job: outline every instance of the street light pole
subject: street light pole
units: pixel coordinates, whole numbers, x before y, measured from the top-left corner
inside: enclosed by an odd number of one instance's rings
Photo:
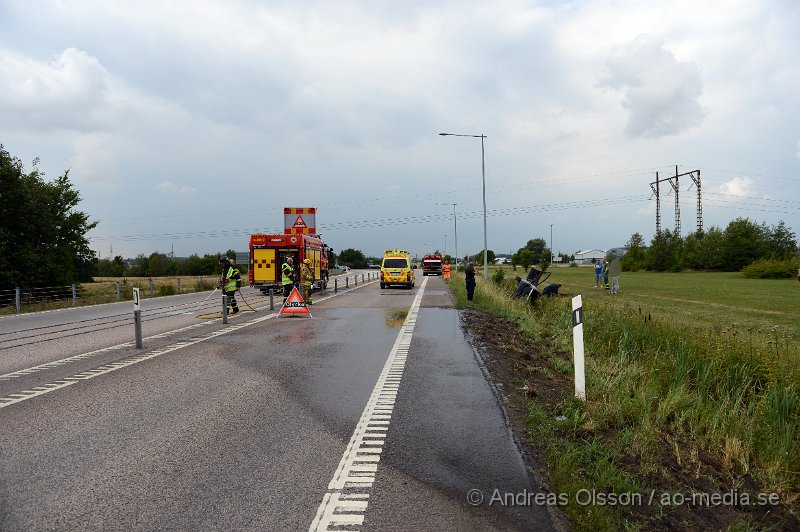
[[[457,228],[456,209],[456,205],[458,205],[454,203],[453,205],[454,215],[454,227],[455,235],[454,233],[455,245],[455,264],[457,268],[459,257],[458,258],[457,236]]]
[[[454,221],[454,244],[455,252],[454,250],[455,263],[457,266],[459,257],[458,253],[457,236],[457,220],[456,209],[457,203],[436,203],[436,205],[453,205]]]
[[[488,137],[482,134],[480,135],[470,135],[446,133],[439,133],[440,136],[453,136],[464,137],[481,138],[482,170],[483,213],[484,231],[484,254],[483,252],[484,261],[483,270],[484,274],[483,276],[485,281],[488,281],[488,244],[487,231],[486,208],[486,197],[485,174],[485,156],[484,139]]]
[[[447,236],[445,233],[444,238],[444,255],[447,255]]]
[[[554,258],[552,242],[553,240],[552,231],[553,225],[551,222],[550,227],[550,241],[551,261],[551,266],[554,262],[553,258]]]

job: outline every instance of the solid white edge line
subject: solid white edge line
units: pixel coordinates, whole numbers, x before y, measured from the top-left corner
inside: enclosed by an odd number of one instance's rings
[[[330,527],[361,526],[368,506],[369,493],[374,483],[377,469],[402,375],[406,364],[409,349],[426,284],[429,279],[425,278],[413,302],[359,420],[325,493],[308,531],[328,531]],[[357,488],[357,492],[344,491]]]

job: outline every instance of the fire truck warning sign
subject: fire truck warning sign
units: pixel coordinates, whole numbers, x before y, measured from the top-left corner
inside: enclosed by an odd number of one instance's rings
[[[315,219],[316,213],[316,207],[312,208],[284,208],[284,234],[308,234],[312,235],[316,234],[316,223]]]

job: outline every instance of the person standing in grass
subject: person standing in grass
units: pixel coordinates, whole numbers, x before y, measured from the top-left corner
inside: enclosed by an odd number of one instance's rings
[[[602,272],[603,268],[602,264],[601,259],[597,259],[594,265],[595,277],[595,288],[599,287],[602,280]]]
[[[465,271],[465,277],[467,296],[468,302],[473,300],[475,285],[476,287],[474,263],[468,261]]]

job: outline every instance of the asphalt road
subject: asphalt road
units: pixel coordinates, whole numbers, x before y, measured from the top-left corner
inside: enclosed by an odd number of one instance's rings
[[[554,527],[546,506],[500,504],[499,497],[538,492],[506,421],[498,399],[460,325],[441,278],[419,276],[416,289],[380,289],[375,282],[324,296],[316,295],[311,318],[276,317],[264,299],[252,298],[258,311],[238,314],[227,323],[196,318],[187,299],[162,302],[186,307],[168,309],[145,328],[145,349],[133,349],[130,326],[84,332],[56,340],[0,349],[0,530],[82,529],[178,530],[320,530],[542,530]],[[0,341],[31,328],[56,319],[63,330],[83,316],[78,311],[0,320]],[[111,315],[126,312],[107,306],[83,311]]]

